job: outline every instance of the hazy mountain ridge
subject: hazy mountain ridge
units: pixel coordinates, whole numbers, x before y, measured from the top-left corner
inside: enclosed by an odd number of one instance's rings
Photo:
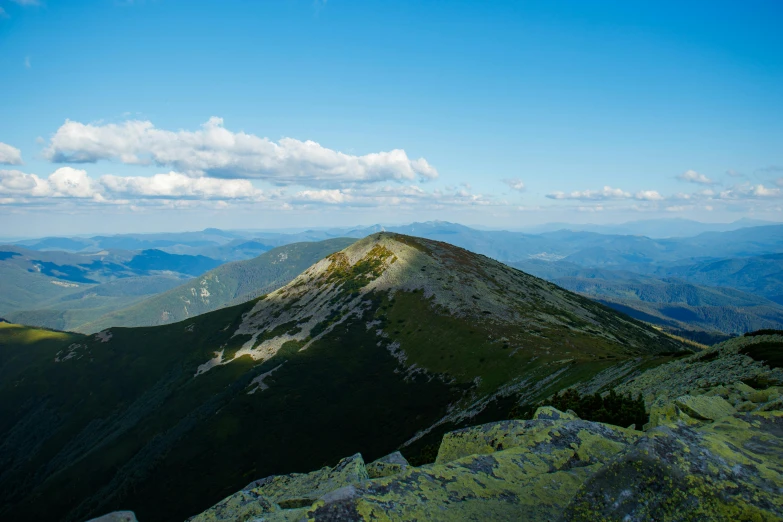
[[[443,240],[513,265],[593,297],[608,300],[628,311],[636,308],[636,317],[682,328],[710,329],[730,333],[743,332],[743,328],[763,325],[771,327],[777,321],[775,307],[757,303],[755,310],[745,306],[748,296],[726,294],[727,301],[710,306],[727,307],[723,310],[699,310],[689,316],[687,310],[671,310],[670,318],[664,309],[673,300],[664,294],[674,292],[673,286],[665,292],[651,292],[662,296],[657,305],[639,298],[640,293],[675,283],[667,282],[673,277],[701,287],[703,293],[711,293],[705,286],[732,288],[764,297],[780,304],[783,299],[783,227],[776,225],[755,226],[720,232],[709,232],[686,238],[676,237],[661,239],[629,235],[610,235],[584,230],[560,230],[536,234],[491,230],[478,230],[453,223],[434,221],[387,228],[394,232],[412,234],[436,240]],[[199,283],[189,285],[197,295],[182,296],[179,302],[157,303],[157,317],[139,309],[123,310],[137,304],[138,300],[129,294],[113,303],[95,303],[96,312],[70,312],[73,302],[61,304],[55,297],[70,293],[70,289],[33,282],[26,274],[9,273],[8,279],[20,279],[9,284],[4,309],[17,320],[49,327],[70,328],[93,331],[114,325],[156,324],[185,317],[182,298],[195,303],[204,299],[225,304],[240,300],[202,296]],[[312,230],[293,233],[207,230],[181,234],[123,235],[113,237],[71,238],[76,241],[132,246],[167,243],[166,251],[186,250],[224,260],[240,260],[253,257],[276,246],[297,241],[319,241],[341,234],[347,237],[363,237],[384,228],[376,226]],[[37,298],[13,300],[40,286],[48,297],[45,305]],[[101,275],[96,266],[94,271],[61,275],[76,279]],[[621,282],[627,286],[628,296],[615,295]],[[73,255],[57,252],[41,252],[54,258]],[[197,304],[194,310],[199,313],[213,308]],[[84,323],[94,321],[108,312],[105,317],[89,327],[83,327]],[[55,238],[36,243],[51,246]],[[13,262],[13,258],[0,261],[0,267]],[[67,280],[62,285],[85,284]],[[591,282],[563,278],[589,278]],[[14,252],[6,252],[5,258],[14,257]],[[755,224],[748,221],[734,226]],[[166,319],[164,312],[175,314]],[[687,317],[695,318],[689,325]]]

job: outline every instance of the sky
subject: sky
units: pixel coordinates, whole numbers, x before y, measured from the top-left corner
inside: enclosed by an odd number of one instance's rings
[[[783,1],[535,1],[213,0],[0,0],[0,229],[3,236],[194,230],[204,228],[282,228],[394,224],[437,219],[496,228],[517,228],[549,222],[610,223],[676,217],[724,223],[744,218],[783,222]]]

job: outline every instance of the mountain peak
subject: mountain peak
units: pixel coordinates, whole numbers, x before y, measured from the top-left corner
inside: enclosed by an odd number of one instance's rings
[[[368,330],[380,325],[377,309],[401,296],[430,313],[469,320],[497,333],[489,335],[523,346],[557,338],[556,332],[564,329],[575,336],[596,336],[631,351],[645,349],[653,338],[661,351],[670,344],[653,330],[627,318],[609,312],[599,305],[547,282],[488,258],[449,244],[390,232],[372,234],[314,264],[285,286],[259,299],[243,319],[235,334],[247,340],[233,353],[222,349],[198,368],[197,375],[244,356],[260,362],[271,358],[288,342],[300,343],[302,351],[344,322],[365,319]],[[379,337],[387,335],[378,328]],[[425,316],[414,318],[426,322]]]

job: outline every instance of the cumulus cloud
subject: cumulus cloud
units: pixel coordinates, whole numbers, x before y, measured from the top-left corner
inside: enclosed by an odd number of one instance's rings
[[[741,173],[733,169],[729,169],[726,171],[726,175],[736,178],[744,177],[744,174]]]
[[[513,190],[521,192],[525,191],[526,187],[523,181],[517,178],[512,179],[507,179],[501,180]]]
[[[688,170],[683,173],[677,176],[677,179],[688,182],[706,185],[712,185],[716,183],[705,175],[697,172],[693,170]]]
[[[192,178],[173,171],[166,174],[158,174],[148,177],[138,177],[107,175],[101,176],[99,182],[109,193],[126,196],[136,197],[169,198],[175,197],[182,198],[219,199],[245,199],[262,197],[262,191],[255,188],[249,180],[239,179]]]
[[[207,206],[214,209],[226,208],[230,205],[250,205],[263,202],[276,208],[315,208],[323,206],[378,208],[383,207],[429,209],[507,204],[491,197],[473,193],[465,186],[426,190],[417,185],[380,184],[364,185],[335,189],[308,189],[290,193],[283,189],[263,191],[257,188],[248,179],[194,178],[176,172],[162,173],[147,177],[107,175],[91,178],[86,171],[69,167],[61,167],[46,178],[16,170],[0,170],[0,204],[39,206],[50,200],[52,205],[65,205],[68,200],[78,203],[126,205],[132,209],[136,207],[191,208]]]
[[[0,170],[0,195],[8,195],[20,198],[63,198],[92,199],[99,202],[114,202],[123,203],[133,200],[147,199],[250,200],[259,201],[264,199],[263,191],[255,188],[249,180],[233,179],[193,178],[174,172],[146,177],[104,175],[97,179],[89,177],[86,171],[63,166],[45,178],[15,170]]]
[[[10,145],[0,142],[0,164],[13,165],[20,165],[23,163],[20,150]]]
[[[136,165],[154,164],[168,167],[194,177],[207,176],[222,178],[249,178],[262,179],[280,185],[298,184],[331,188],[352,184],[385,181],[424,181],[437,178],[439,172],[423,158],[412,159],[401,149],[356,156],[326,148],[313,141],[302,141],[291,138],[282,138],[277,142],[242,132],[233,132],[225,129],[221,118],[213,117],[196,131],[170,131],[155,128],[151,122],[134,120],[118,124],[88,124],[67,120],[54,134],[44,152],[45,157],[54,162],[87,163],[109,160]]]
[[[58,169],[47,178],[41,178],[34,174],[27,174],[17,170],[0,170],[0,194],[7,194],[30,197],[75,198],[92,198],[99,196],[100,190],[96,181],[90,178],[84,170],[80,170],[69,167],[63,167]]]

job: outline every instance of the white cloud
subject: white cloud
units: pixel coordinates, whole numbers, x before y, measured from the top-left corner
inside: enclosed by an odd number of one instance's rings
[[[168,131],[155,128],[151,122],[134,120],[118,124],[88,124],[67,120],[52,137],[43,154],[53,162],[89,163],[104,160],[113,160],[128,164],[154,164],[171,167],[180,172],[193,176],[209,176],[221,178],[252,178],[263,179],[279,185],[299,184],[329,188],[365,182],[430,180],[438,176],[437,170],[423,158],[411,159],[400,149],[357,156],[328,149],[313,141],[301,141],[291,138],[282,138],[277,142],[242,132],[232,132],[224,128],[222,119],[213,117],[197,131]]]
[[[625,191],[608,186],[604,186],[601,190],[595,190],[575,191],[568,193],[560,192],[556,192],[546,195],[547,198],[559,200],[610,200],[615,199],[619,200],[632,198],[631,194]]]
[[[237,199],[262,198],[262,191],[255,188],[249,180],[241,179],[192,178],[176,172],[170,172],[166,174],[157,174],[150,177],[138,177],[107,175],[101,176],[99,181],[108,193],[133,197],[169,197],[212,199]]]
[[[17,170],[0,170],[0,194],[27,194],[32,195],[37,188],[43,186],[45,182],[33,174],[27,174]]]
[[[323,190],[309,190],[301,191],[296,194],[294,199],[297,201],[307,203],[312,203],[339,204],[346,202],[349,199],[353,199],[350,194],[347,193],[338,189],[325,189]]]
[[[33,174],[27,174],[17,170],[0,170],[0,194],[15,196],[19,198],[72,198],[81,199],[90,198],[96,201],[123,204],[133,200],[159,199],[182,200],[245,200],[260,201],[265,199],[263,192],[255,188],[249,180],[235,180],[204,178],[193,178],[174,172],[146,177],[104,175],[97,180],[88,176],[86,171],[62,166],[45,179]]]
[[[0,194],[9,194],[24,197],[38,198],[42,197],[61,198],[91,198],[98,197],[100,190],[96,181],[88,177],[86,171],[65,167],[58,169],[47,178],[41,178],[34,174],[26,174],[17,170],[0,170]]]
[[[646,190],[638,192],[633,197],[638,200],[649,201],[660,201],[665,199],[658,191],[650,190]]]
[[[63,167],[58,169],[50,175],[47,181],[51,192],[49,196],[56,197],[91,198],[99,195],[100,189],[96,181],[89,177],[86,171],[76,169],[69,167]]]
[[[775,184],[780,187],[783,187],[783,177],[782,177],[775,179]]]
[[[0,142],[0,164],[13,165],[20,165],[23,163],[20,150],[10,145]]]
[[[419,210],[458,206],[474,206],[496,205],[501,203],[493,199],[480,194],[474,194],[464,187],[450,188],[427,191],[416,185],[404,186],[394,186],[349,188],[343,189],[305,190],[296,193],[289,202],[295,205],[338,205],[344,207],[404,207],[415,208]]]
[[[745,184],[737,185],[719,193],[717,198],[725,200],[752,199],[756,199],[775,198],[783,196],[783,193],[780,188],[769,188],[761,184],[754,185],[746,182]]]
[[[30,69],[31,67],[31,58],[28,56],[26,56],[24,62],[25,68]]]
[[[591,213],[600,212],[604,211],[604,207],[601,205],[597,205],[595,206],[581,206],[577,207],[577,211],[582,212],[586,212]]]
[[[687,170],[687,171],[677,176],[677,179],[688,182],[707,185],[712,185],[717,183],[703,174],[701,174],[693,170]]]
[[[729,169],[726,171],[726,175],[736,178],[740,177],[744,177],[744,174],[741,173],[733,169]]]
[[[512,179],[507,179],[501,180],[513,190],[521,192],[525,191],[526,187],[523,181],[517,178]]]

